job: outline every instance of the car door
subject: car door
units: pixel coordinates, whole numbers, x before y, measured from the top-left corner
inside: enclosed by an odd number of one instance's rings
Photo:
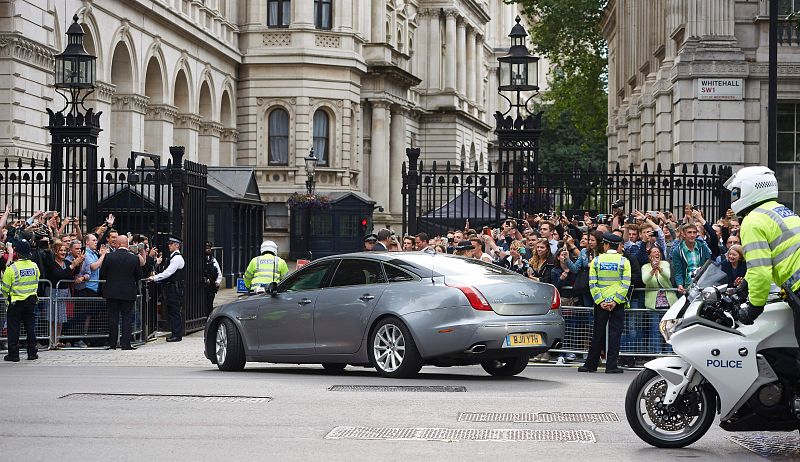
[[[336,269],[328,288],[324,290],[324,296],[318,299],[314,309],[314,323],[316,342],[316,350],[318,354],[353,354],[359,349],[370,315],[386,289],[386,278],[379,261],[367,259],[344,258]]]
[[[315,348],[313,322],[314,304],[330,279],[330,275],[338,262],[334,259],[312,264],[295,272],[278,286],[278,293],[272,296],[266,296],[259,307],[258,318],[258,325],[260,344],[259,353],[264,354],[286,355],[314,354]]]

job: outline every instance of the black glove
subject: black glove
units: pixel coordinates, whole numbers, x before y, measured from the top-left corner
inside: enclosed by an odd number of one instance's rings
[[[754,306],[749,303],[743,304],[733,313],[735,318],[741,323],[745,325],[752,325],[755,319],[763,313],[764,306]]]

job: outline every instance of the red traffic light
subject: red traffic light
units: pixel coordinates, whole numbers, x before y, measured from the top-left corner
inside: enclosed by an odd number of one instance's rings
[[[368,220],[365,218],[361,220],[361,225],[362,227],[366,227],[368,223]]]

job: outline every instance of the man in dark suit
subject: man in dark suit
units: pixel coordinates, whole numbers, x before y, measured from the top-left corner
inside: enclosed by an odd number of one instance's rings
[[[385,228],[378,231],[376,238],[377,238],[377,243],[373,246],[372,251],[387,251],[391,245],[390,240],[392,236],[391,234],[391,230]]]
[[[106,281],[103,286],[102,293],[106,299],[109,316],[109,345],[111,349],[116,349],[118,339],[120,314],[122,317],[122,334],[120,345],[122,350],[132,350],[136,349],[131,345],[134,304],[138,294],[138,283],[143,278],[142,267],[138,257],[131,253],[128,248],[128,237],[120,234],[117,238],[117,251],[107,254],[100,270],[100,279]]]

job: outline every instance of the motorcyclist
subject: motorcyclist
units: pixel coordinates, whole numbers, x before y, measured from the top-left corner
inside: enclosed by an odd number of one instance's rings
[[[255,288],[259,286],[264,287],[268,286],[271,282],[278,282],[284,278],[288,272],[288,267],[285,261],[276,255],[278,248],[276,243],[270,240],[264,240],[260,247],[261,255],[254,257],[250,262],[244,275],[245,286],[249,289]]]
[[[784,289],[789,296],[787,300],[793,309],[796,335],[800,338],[800,307],[793,297],[800,288],[800,218],[789,208],[775,200],[778,196],[778,183],[773,171],[766,167],[758,166],[742,168],[725,183],[725,187],[731,191],[731,208],[736,214],[744,217],[741,223],[740,235],[745,254],[747,269],[745,279],[749,293],[748,302],[737,309],[736,316],[741,323],[749,325],[762,313],[773,281]]]

